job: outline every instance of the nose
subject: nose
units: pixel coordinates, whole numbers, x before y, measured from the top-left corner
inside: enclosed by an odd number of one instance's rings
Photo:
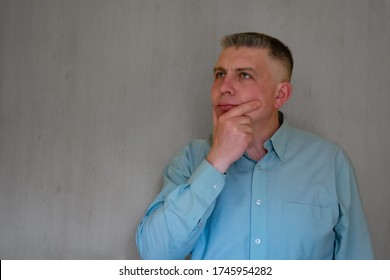
[[[231,79],[231,78],[226,75],[223,80],[221,84],[221,88],[220,89],[222,94],[233,95],[235,94],[235,91],[233,83]]]

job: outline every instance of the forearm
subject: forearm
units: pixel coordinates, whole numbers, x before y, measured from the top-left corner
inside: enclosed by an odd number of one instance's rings
[[[175,185],[176,178],[172,178],[169,169],[165,174],[165,185],[163,190],[149,208],[144,218],[137,231],[137,245],[142,259],[182,259],[191,252],[209,217],[213,210],[216,199],[223,187],[225,178],[205,160],[204,160],[187,181],[179,185]]]

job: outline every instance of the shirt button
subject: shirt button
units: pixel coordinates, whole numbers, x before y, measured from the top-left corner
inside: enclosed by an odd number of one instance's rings
[[[219,189],[218,185],[214,185],[213,188],[214,190],[218,190]]]
[[[260,239],[255,239],[255,244],[258,245],[262,242],[261,241]]]
[[[261,200],[259,199],[257,200],[256,201],[256,205],[260,205],[261,204]]]
[[[258,165],[257,168],[260,172],[262,169],[261,165]]]

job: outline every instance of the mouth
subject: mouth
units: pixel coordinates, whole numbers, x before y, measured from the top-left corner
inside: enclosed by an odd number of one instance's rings
[[[219,110],[223,113],[225,113],[229,111],[238,105],[230,104],[221,104],[217,106]]]

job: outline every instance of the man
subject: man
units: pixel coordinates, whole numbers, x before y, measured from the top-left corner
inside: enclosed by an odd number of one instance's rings
[[[214,69],[214,82],[211,92],[214,128],[212,138],[205,140],[195,140],[174,157],[164,172],[164,187],[149,207],[137,231],[137,245],[141,257],[145,259],[182,259],[189,255],[194,259],[372,259],[373,255],[370,238],[351,165],[343,151],[336,145],[319,137],[297,129],[289,125],[279,110],[290,98],[292,88],[290,82],[294,62],[289,48],[280,41],[265,34],[251,33],[240,33],[224,37],[221,42],[223,49]]]

